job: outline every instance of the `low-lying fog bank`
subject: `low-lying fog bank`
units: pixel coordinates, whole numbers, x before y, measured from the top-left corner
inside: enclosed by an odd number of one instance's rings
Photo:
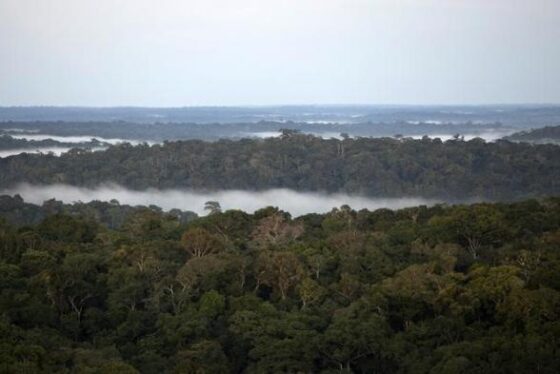
[[[457,135],[466,141],[469,141],[476,138],[480,138],[488,142],[494,142],[506,136],[513,134],[516,130],[491,130],[474,133],[463,133],[457,132],[451,133],[429,134],[409,134],[405,133],[400,135],[404,138],[411,138],[416,140],[421,139],[425,136],[431,139],[435,139],[438,138],[444,141],[452,140]],[[255,138],[262,138],[281,137],[281,131],[264,131],[262,132],[245,132],[241,134],[242,137]],[[332,138],[341,140],[343,138],[340,132],[303,132],[305,133],[326,139],[330,139]],[[368,137],[378,138],[379,137],[388,137],[385,135],[369,135]],[[357,136],[350,135],[350,137],[354,138]]]
[[[21,154],[25,153],[34,154],[40,154],[38,153],[46,154],[51,153],[55,155],[55,156],[59,156],[73,149],[69,147],[41,147],[39,148],[25,148],[4,150],[0,150],[0,158],[4,158],[7,157]],[[90,148],[91,151],[102,151],[108,148],[104,147],[97,148]]]
[[[466,141],[469,141],[476,138],[480,138],[488,142],[494,142],[506,136],[508,136],[515,132],[513,129],[508,131],[489,131],[473,134],[468,133],[468,134],[431,134],[427,135],[429,139],[434,139],[438,138],[445,142],[446,141],[454,139],[456,135],[458,135]],[[417,139],[422,139],[425,135],[414,135],[410,138]]]
[[[283,133],[277,129],[283,127],[282,121],[274,124],[248,125],[232,124],[228,125],[220,124],[202,126],[194,124],[171,127],[167,125],[155,125],[147,129],[139,125],[127,124],[126,132],[118,131],[108,132],[115,135],[100,136],[97,128],[90,129],[92,135],[55,135],[57,129],[20,129],[14,128],[4,129],[0,128],[0,134],[8,135],[15,139],[35,141],[51,140],[66,143],[80,143],[89,142],[93,139],[108,144],[115,145],[127,142],[133,145],[145,143],[152,145],[165,141],[196,139],[206,140],[250,138],[271,138],[280,137]],[[515,128],[494,127],[490,125],[478,125],[466,124],[462,125],[436,124],[432,121],[424,123],[391,126],[386,124],[366,124],[347,126],[332,123],[321,125],[308,123],[290,124],[289,127],[302,133],[316,136],[325,139],[343,139],[342,132],[353,138],[358,137],[376,138],[381,137],[392,137],[398,134],[403,137],[417,139],[427,136],[431,138],[439,138],[443,141],[451,140],[457,134],[466,141],[479,137],[490,143],[520,130]]]
[[[382,208],[397,209],[420,205],[433,205],[441,201],[411,197],[401,198],[377,198],[353,196],[345,194],[330,194],[301,192],[285,189],[275,189],[257,192],[231,190],[211,192],[200,192],[188,190],[161,190],[151,189],[144,191],[134,191],[118,186],[103,186],[93,189],[62,185],[36,186],[25,184],[10,189],[0,190],[0,195],[12,195],[19,194],[27,202],[41,205],[44,201],[54,198],[70,204],[77,201],[88,202],[95,200],[108,201],[115,199],[123,204],[134,205],[156,205],[167,211],[175,208],[192,211],[201,215],[205,215],[204,204],[208,201],[219,201],[223,210],[234,209],[240,209],[251,213],[261,208],[269,206],[275,206],[296,216],[311,213],[324,213],[345,204],[357,210],[365,208],[371,210]]]
[[[283,134],[279,131],[263,131],[259,132],[246,132],[240,133],[240,137],[245,138],[258,138],[262,139],[279,137]],[[304,134],[311,135],[325,139],[330,139],[332,138],[342,140],[342,135],[338,132],[334,132],[303,132]]]
[[[24,153],[52,153],[58,156],[70,150],[70,148],[64,148],[53,147],[49,148],[27,149],[18,149],[0,150],[0,158],[3,158]]]
[[[96,140],[100,142],[109,144],[114,145],[125,143],[129,143],[133,145],[138,145],[143,143],[147,143],[151,145],[157,143],[154,141],[146,141],[130,139],[114,138],[106,138],[98,136],[85,136],[79,135],[65,136],[45,134],[31,133],[22,133],[18,134],[10,133],[6,134],[10,136],[15,139],[21,139],[25,140],[32,141],[52,140],[64,143],[84,143]]]

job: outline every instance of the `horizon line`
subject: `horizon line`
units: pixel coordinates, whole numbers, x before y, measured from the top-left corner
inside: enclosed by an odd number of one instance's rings
[[[330,103],[289,104],[246,104],[232,105],[228,104],[224,105],[198,105],[158,106],[146,105],[148,106],[138,105],[43,105],[39,104],[23,105],[0,105],[0,109],[33,109],[37,108],[56,109],[187,109],[210,108],[273,108],[302,107],[373,107],[400,108],[459,107],[535,107],[560,106],[560,102],[557,103],[547,102],[536,103],[527,102],[523,103],[498,103],[476,104],[377,104],[355,103],[350,104]]]

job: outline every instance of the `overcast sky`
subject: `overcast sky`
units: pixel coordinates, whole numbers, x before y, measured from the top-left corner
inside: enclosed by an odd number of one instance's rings
[[[560,103],[560,0],[94,0],[0,0],[0,105],[174,106],[211,105],[330,104],[336,103],[389,104]]]

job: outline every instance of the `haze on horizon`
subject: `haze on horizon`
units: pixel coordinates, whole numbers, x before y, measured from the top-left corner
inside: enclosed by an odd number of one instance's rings
[[[560,12],[560,2],[556,0],[298,0],[273,1],[253,0],[166,0],[162,1],[146,0],[1,0],[0,8],[0,105],[153,106],[323,104],[424,104],[560,103],[560,24],[557,19]]]

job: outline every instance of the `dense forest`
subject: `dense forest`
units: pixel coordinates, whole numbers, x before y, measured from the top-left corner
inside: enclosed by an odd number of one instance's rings
[[[373,196],[393,197],[414,196],[456,200],[479,198],[504,200],[560,194],[560,147],[553,145],[534,145],[504,141],[487,143],[481,139],[466,141],[459,139],[445,141],[425,138],[421,140],[384,138],[378,139],[367,138],[323,139],[286,129],[281,137],[261,140],[250,139],[207,142],[198,140],[169,142],[159,145],[116,145],[103,152],[74,150],[60,157],[32,155],[20,155],[0,160],[0,187],[10,187],[23,182],[38,184],[66,183],[71,185],[94,187],[110,181],[132,189],[159,188],[228,189],[261,190],[271,188],[288,188],[305,191],[345,192]]]
[[[539,143],[556,143],[556,144],[560,143],[560,126],[549,126],[541,128],[526,131],[522,131],[511,135],[505,138],[506,139],[512,141],[524,142]]]
[[[295,219],[272,207],[249,214],[238,211],[221,212],[217,204],[209,204],[210,215],[184,223],[156,209],[140,209],[130,213],[116,230],[91,216],[53,211],[36,224],[17,227],[0,220],[0,372],[7,373],[391,373],[558,373],[560,354],[560,198],[549,198],[508,204],[420,207],[401,210],[354,211],[344,206],[323,215],[312,214]],[[10,203],[21,204],[18,198],[3,198],[4,212]]]
[[[560,374],[560,0],[306,0],[302,1],[150,0],[0,0],[0,201],[0,374]]]

